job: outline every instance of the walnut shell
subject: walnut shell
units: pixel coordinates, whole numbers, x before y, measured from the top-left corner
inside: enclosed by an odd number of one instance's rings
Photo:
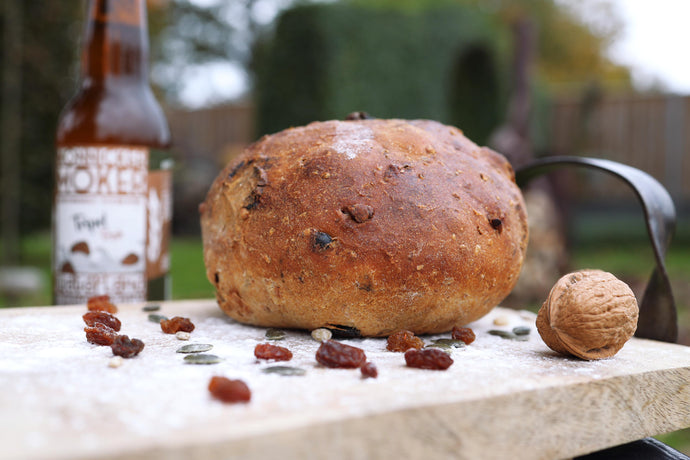
[[[557,352],[572,355],[587,360],[607,358],[615,355],[635,333],[639,312],[637,301],[634,294],[627,284],[621,281],[611,274],[600,270],[583,270],[568,274],[559,279],[553,287],[538,314],[536,325],[540,335],[548,347]]]

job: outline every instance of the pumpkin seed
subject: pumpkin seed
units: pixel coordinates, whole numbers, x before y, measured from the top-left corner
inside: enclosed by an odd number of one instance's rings
[[[300,368],[288,366],[271,366],[263,369],[262,368],[262,372],[270,374],[276,374],[284,376],[302,376],[306,374],[306,370]]]
[[[196,353],[194,354],[189,354],[184,357],[184,362],[191,364],[215,364],[221,362],[222,358],[212,354]]]
[[[518,336],[524,336],[529,335],[531,331],[530,327],[526,326],[517,326],[512,329],[513,334],[517,335]]]
[[[442,343],[432,343],[427,345],[426,344],[424,348],[437,348],[443,351],[447,354],[452,354],[452,350],[453,346],[447,343],[440,342]]]
[[[151,305],[146,305],[141,309],[145,312],[152,312],[157,311],[161,309],[161,306],[156,304],[149,304]]]
[[[446,345],[451,348],[462,348],[466,345],[463,341],[455,339],[441,338],[442,339],[438,339],[432,340],[433,344],[441,344]]]
[[[206,344],[192,343],[193,344],[188,344],[181,347],[176,350],[177,353],[199,353],[211,350],[214,346],[210,344]]]
[[[528,341],[530,337],[523,335],[517,335],[512,332],[500,330],[489,330],[488,333],[492,335],[501,337],[501,338],[510,340],[519,341]]]
[[[148,320],[152,322],[160,324],[161,321],[168,320],[168,318],[166,316],[153,313],[155,314],[149,314],[148,316]]]
[[[282,340],[286,337],[286,333],[283,331],[278,329],[270,328],[266,331],[265,335],[266,339],[271,340]]]

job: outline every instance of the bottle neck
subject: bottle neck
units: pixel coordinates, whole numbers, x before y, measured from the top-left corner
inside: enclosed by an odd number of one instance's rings
[[[81,69],[82,79],[86,82],[98,83],[113,79],[131,79],[142,84],[148,84],[148,36],[145,0],[90,0],[81,59]]]

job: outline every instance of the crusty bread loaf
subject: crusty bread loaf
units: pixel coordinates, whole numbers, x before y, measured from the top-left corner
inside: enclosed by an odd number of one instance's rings
[[[525,206],[512,169],[504,157],[467,139],[460,130],[430,120],[361,120],[317,122],[261,138],[226,167],[216,179],[200,207],[206,274],[216,289],[218,304],[229,316],[241,322],[263,326],[310,329],[329,326],[360,332],[363,336],[384,336],[403,328],[418,334],[443,332],[482,317],[509,294],[517,280],[526,249],[528,235]]]

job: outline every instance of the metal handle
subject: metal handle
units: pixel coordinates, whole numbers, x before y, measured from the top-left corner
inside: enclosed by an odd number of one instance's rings
[[[677,312],[671,286],[665,266],[665,256],[675,230],[676,214],[673,202],[666,189],[650,175],[636,168],[609,160],[593,158],[568,156],[554,156],[537,159],[516,171],[516,181],[521,188],[533,178],[565,166],[581,166],[601,170],[620,178],[633,189],[641,204],[644,212],[648,233],[655,257],[656,264],[646,288],[640,306],[640,311],[636,336],[651,339],[668,342],[676,342],[678,338]]]

